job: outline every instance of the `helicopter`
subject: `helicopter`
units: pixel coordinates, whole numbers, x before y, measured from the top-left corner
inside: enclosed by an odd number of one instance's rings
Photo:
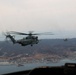
[[[54,35],[49,33],[51,32],[41,33],[34,33],[33,35],[33,31],[28,32],[30,33],[25,33],[13,31],[8,31],[10,32],[6,32],[6,34],[3,34],[6,36],[6,40],[8,37],[13,43],[14,44],[19,43],[17,44],[21,44],[21,46],[25,46],[29,45],[33,46],[34,44],[38,44],[39,42],[38,36],[36,35]],[[13,37],[15,36],[11,34],[22,35],[26,36],[25,35],[27,36],[22,38],[22,39],[17,40]]]
[[[67,39],[66,37],[64,40],[65,42],[69,40]]]

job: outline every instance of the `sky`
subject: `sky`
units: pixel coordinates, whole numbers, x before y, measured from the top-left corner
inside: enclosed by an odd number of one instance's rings
[[[76,38],[76,0],[0,0],[0,33],[8,31],[16,31],[23,32],[34,31],[34,33],[41,32],[51,32],[55,35],[47,36],[42,36],[44,39],[44,37],[48,38],[52,37],[50,38],[65,38],[63,37],[70,38]]]

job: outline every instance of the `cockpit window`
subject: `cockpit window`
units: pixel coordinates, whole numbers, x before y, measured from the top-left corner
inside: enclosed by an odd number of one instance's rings
[[[74,0],[0,0],[0,74],[5,74],[13,72],[28,70],[43,66],[61,66],[65,64],[66,63],[75,63],[76,61],[76,34],[75,36],[76,28],[76,1]]]

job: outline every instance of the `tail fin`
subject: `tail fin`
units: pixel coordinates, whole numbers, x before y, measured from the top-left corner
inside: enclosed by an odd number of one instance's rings
[[[17,41],[13,38],[14,37],[10,35],[10,34],[5,36],[7,37],[5,38],[10,38],[14,45],[16,42]]]

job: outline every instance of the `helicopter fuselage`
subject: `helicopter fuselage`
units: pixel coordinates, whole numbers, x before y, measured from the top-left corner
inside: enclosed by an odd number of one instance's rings
[[[22,45],[23,46],[29,45],[33,46],[33,44],[38,44],[39,41],[37,36],[28,36],[24,38],[16,41],[16,43],[18,43]]]

